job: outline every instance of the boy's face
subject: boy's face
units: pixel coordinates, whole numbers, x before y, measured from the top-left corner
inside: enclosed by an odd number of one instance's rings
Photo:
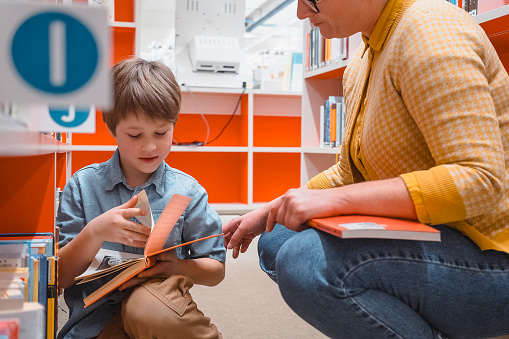
[[[119,152],[122,171],[128,183],[131,187],[136,187],[145,183],[164,160],[170,152],[172,144],[174,124],[166,120],[154,120],[143,114],[134,115],[130,114],[118,123],[116,129],[114,136],[116,139]]]

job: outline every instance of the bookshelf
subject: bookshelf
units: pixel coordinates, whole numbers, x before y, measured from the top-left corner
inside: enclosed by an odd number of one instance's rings
[[[253,209],[259,204],[269,201],[284,193],[290,188],[300,186],[300,163],[301,93],[272,92],[249,89],[242,94],[242,90],[238,89],[191,88],[191,92],[183,86],[181,111],[174,133],[175,141],[182,142],[205,141],[207,133],[205,119],[209,126],[209,141],[217,137],[230,118],[241,95],[241,102],[231,122],[218,139],[205,146],[186,146],[174,145],[166,161],[169,165],[185,172],[196,178],[209,194],[209,202],[219,213],[228,214],[244,213]],[[96,119],[96,134],[72,134],[72,144],[67,147],[72,156],[71,173],[90,163],[105,161],[109,159],[116,148],[114,139],[109,134],[98,111]]]
[[[506,70],[509,70],[509,1],[503,1],[507,5],[495,8],[486,7],[481,9],[491,9],[475,17],[476,21],[485,31],[496,50]]]
[[[304,72],[304,81],[302,97],[302,131],[301,186],[314,176],[336,163],[336,158],[340,148],[331,148],[319,147],[319,135],[320,107],[330,95],[342,95],[342,78],[344,71],[348,64],[348,59],[341,62],[329,64],[323,67]],[[479,3],[479,14],[474,18],[486,32],[506,69],[509,70],[509,0],[487,0]],[[360,37],[350,36],[349,57],[351,57],[361,42]],[[307,18],[304,24],[304,42],[306,42],[306,33],[311,30],[311,24]]]
[[[242,89],[202,88],[181,86],[182,96],[181,110],[174,134],[174,139],[180,143],[184,142],[203,141],[207,138],[207,123],[210,144],[205,146],[186,146],[174,145],[166,161],[171,166],[186,172],[198,180],[208,193],[210,205],[220,213],[229,214],[245,213],[255,208],[260,204],[271,200],[284,193],[290,188],[300,186],[301,138],[301,93],[279,92],[248,89],[242,94]],[[96,134],[73,134],[66,149],[68,160],[67,179],[77,170],[89,164],[108,160],[116,148],[114,139],[110,136],[102,119],[101,112],[96,112]],[[111,24],[113,36],[113,47],[112,65],[120,60],[139,54],[139,29],[136,19],[139,8],[139,1],[131,0],[115,0],[114,20]],[[210,143],[228,122],[241,95],[240,104],[231,122],[218,139]]]

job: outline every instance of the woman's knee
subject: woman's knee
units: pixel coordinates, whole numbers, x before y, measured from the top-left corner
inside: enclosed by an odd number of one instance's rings
[[[258,251],[260,268],[273,280],[277,282],[276,274],[275,269],[275,265],[276,257],[282,245],[297,232],[292,231],[281,225],[277,224],[276,225],[273,231],[268,233],[264,232],[258,239]]]
[[[326,270],[325,259],[325,254],[320,243],[320,237],[315,230],[310,229],[301,232],[297,234],[284,243],[277,254],[275,267],[278,277],[278,283],[280,288],[296,291],[307,292],[316,285],[317,280],[323,280],[322,274]]]

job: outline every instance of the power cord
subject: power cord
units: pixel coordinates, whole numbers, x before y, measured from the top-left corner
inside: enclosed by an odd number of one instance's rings
[[[219,138],[231,122],[237,111],[240,104],[242,98],[245,93],[247,87],[245,82],[243,82],[243,90],[240,95],[234,110],[226,124],[218,135],[210,141],[208,141],[209,130],[209,126],[204,115],[200,111],[198,107],[197,102],[192,92],[189,87],[184,84],[183,85],[187,87],[200,114],[204,120],[207,126],[207,136],[206,141],[179,142],[174,142],[173,145],[190,146],[190,145],[195,146],[204,146],[213,142]]]

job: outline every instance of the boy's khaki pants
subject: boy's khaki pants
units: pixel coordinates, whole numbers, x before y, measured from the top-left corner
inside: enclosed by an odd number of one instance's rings
[[[162,278],[155,278],[135,288],[129,297],[123,302],[121,315],[115,315],[98,338],[102,339],[109,338],[115,339],[134,338],[146,339],[151,338],[163,339],[167,338],[178,339],[204,338],[211,339],[222,338],[221,334],[216,327],[197,307],[188,290],[193,286],[193,282],[187,277],[181,275],[177,275],[166,279]]]

